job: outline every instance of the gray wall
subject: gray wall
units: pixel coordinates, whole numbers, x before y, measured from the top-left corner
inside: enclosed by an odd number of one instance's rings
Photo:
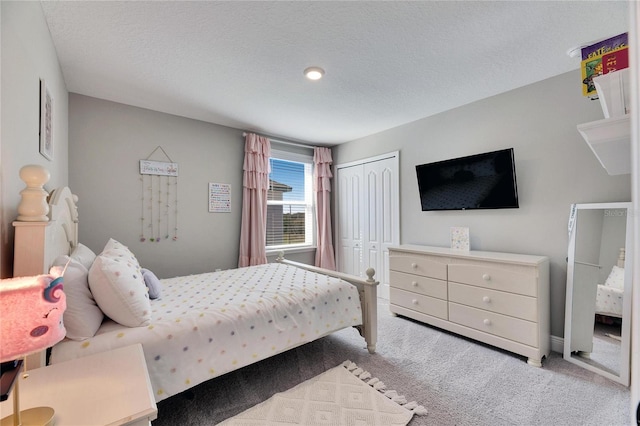
[[[100,252],[109,238],[114,238],[130,248],[142,265],[163,278],[237,267],[242,203],[242,168],[244,156],[244,138],[240,130],[75,94],[69,94],[69,186],[79,198],[79,240],[96,252]],[[139,160],[146,159],[159,145],[179,167],[178,186],[178,241],[140,242],[141,227],[142,191],[139,170]],[[231,184],[231,213],[209,213],[208,208],[208,182]],[[312,252],[288,256],[289,259],[313,263]],[[159,149],[149,159],[159,161],[169,161]]]
[[[0,183],[0,278],[12,277],[14,231],[11,223],[17,216],[17,208],[21,198],[19,194],[26,184],[19,178],[20,167],[29,164],[43,165],[50,170],[51,178],[44,188],[51,189],[68,184],[68,95],[53,43],[39,2],[24,2],[2,1],[0,5],[1,17],[1,80]],[[39,154],[39,79],[44,79],[53,98],[53,121],[52,126],[54,150],[52,162]]]
[[[401,243],[448,246],[450,226],[466,226],[470,228],[471,249],[543,255],[551,257],[551,333],[556,336],[563,336],[567,249],[568,245],[567,225],[570,203],[630,201],[630,175],[608,176],[575,128],[577,124],[604,118],[599,103],[581,97],[580,71],[575,71],[370,136],[334,148],[334,165],[396,150],[400,151],[400,212]],[[421,212],[415,170],[415,165],[509,147],[514,147],[520,209],[434,212]]]

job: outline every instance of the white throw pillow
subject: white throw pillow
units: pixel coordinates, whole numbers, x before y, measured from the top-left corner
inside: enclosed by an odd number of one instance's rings
[[[70,258],[65,255],[55,259],[53,266],[58,266],[63,267],[67,265],[63,278],[63,290],[66,296],[67,307],[63,315],[63,319],[66,330],[66,337],[73,340],[84,340],[94,336],[101,324],[104,316],[93,297],[90,290],[88,282],[88,271],[81,262]]]
[[[89,272],[89,285],[92,293],[99,307],[111,319],[125,326],[134,327],[149,325],[151,318],[151,308],[147,290],[139,263],[133,254],[125,246],[114,240],[110,240],[105,247],[104,251],[97,256]]]
[[[608,277],[605,282],[605,286],[616,288],[624,291],[624,268],[614,265]]]
[[[81,263],[88,271],[91,267],[92,264],[96,257],[96,254],[90,249],[86,246],[81,243],[79,243],[76,248],[72,252],[70,257],[75,260]]]

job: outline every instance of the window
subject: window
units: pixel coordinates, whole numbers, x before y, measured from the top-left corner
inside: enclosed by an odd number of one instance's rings
[[[312,177],[312,156],[285,152],[272,149],[270,161],[269,189],[267,196],[267,208],[266,249],[271,250],[310,246],[314,246],[315,238],[315,226],[313,202]]]

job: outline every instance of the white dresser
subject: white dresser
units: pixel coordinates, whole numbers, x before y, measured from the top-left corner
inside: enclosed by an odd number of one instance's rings
[[[390,291],[390,309],[392,313],[402,315],[527,357],[530,365],[541,366],[542,358],[548,355],[550,350],[549,259],[544,256],[475,251],[462,251],[445,248],[413,245],[403,245],[389,247]]]

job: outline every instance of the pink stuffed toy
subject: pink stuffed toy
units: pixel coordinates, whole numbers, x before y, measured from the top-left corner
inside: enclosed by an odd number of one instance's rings
[[[62,271],[53,270],[52,274],[0,280],[0,362],[6,362],[51,346],[63,339],[66,333],[63,322],[63,313],[66,308],[66,297],[63,291],[62,278]]]

